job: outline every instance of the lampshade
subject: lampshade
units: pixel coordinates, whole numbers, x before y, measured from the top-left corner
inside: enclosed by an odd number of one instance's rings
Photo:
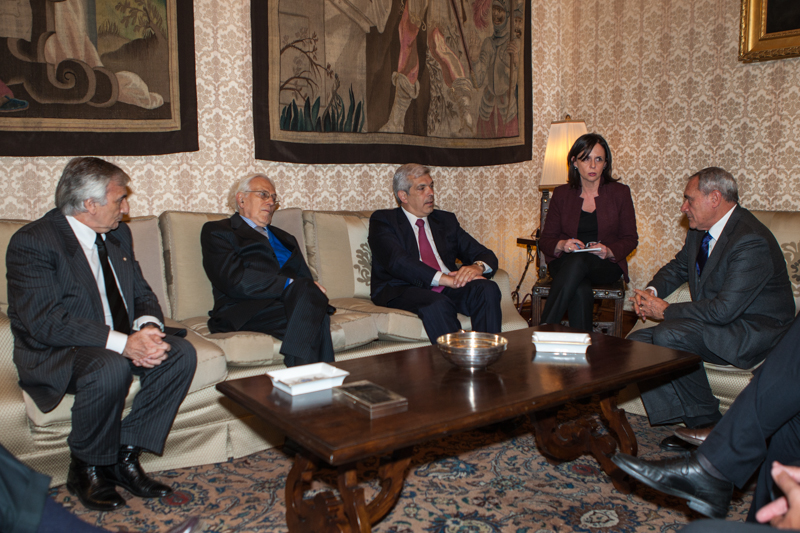
[[[552,188],[567,183],[568,166],[567,157],[569,151],[576,139],[588,132],[584,120],[571,121],[567,115],[567,120],[552,122],[547,143],[541,179],[539,189]]]

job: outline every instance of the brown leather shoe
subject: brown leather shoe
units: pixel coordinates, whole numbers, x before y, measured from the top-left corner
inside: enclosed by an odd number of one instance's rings
[[[680,427],[674,430],[674,435],[680,439],[696,446],[701,445],[714,428],[714,425],[710,425],[702,428],[692,428]]]

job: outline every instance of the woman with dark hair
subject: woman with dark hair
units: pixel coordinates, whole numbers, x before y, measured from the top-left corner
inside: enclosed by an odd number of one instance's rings
[[[585,331],[592,331],[593,285],[613,283],[622,276],[629,281],[626,258],[636,247],[638,243],[635,214],[629,187],[620,183],[612,177],[612,157],[607,142],[599,134],[589,133],[577,139],[568,154],[567,161],[569,167],[568,184],[555,188],[542,232],[539,245],[546,258],[550,274],[553,280],[543,313],[542,323],[560,323],[564,313],[569,313],[569,326]]]

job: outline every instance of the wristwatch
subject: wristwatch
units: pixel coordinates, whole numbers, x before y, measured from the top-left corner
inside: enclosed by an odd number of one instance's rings
[[[150,321],[140,325],[139,330],[140,331],[146,327],[152,326],[157,328],[158,329],[163,332],[163,329],[158,323]]]
[[[481,267],[483,273],[485,273],[488,269],[488,267],[486,263],[482,261],[475,261],[473,264],[478,266]]]

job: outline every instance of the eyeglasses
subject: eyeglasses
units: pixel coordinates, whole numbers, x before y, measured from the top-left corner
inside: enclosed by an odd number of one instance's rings
[[[265,201],[270,198],[272,199],[274,203],[279,203],[279,196],[276,194],[270,194],[269,192],[261,190],[246,190],[245,193],[252,193],[256,195],[263,201]]]

